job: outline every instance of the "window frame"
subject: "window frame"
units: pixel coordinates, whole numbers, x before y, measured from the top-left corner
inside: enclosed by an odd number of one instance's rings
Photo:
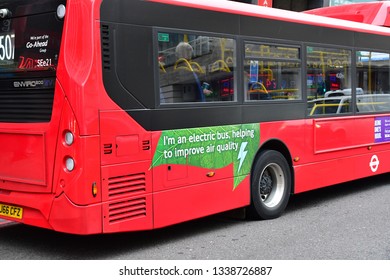
[[[356,104],[356,51],[354,47],[340,45],[324,44],[315,43],[309,42],[304,43],[304,58],[303,56],[304,64],[304,71],[305,96],[306,108],[307,108],[306,112],[307,118],[311,119],[318,118],[341,117],[346,117],[354,115],[356,111],[354,104]],[[338,113],[320,114],[310,115],[310,111],[308,106],[308,102],[318,99],[322,99],[323,97],[318,98],[310,100],[308,99],[309,93],[307,85],[308,65],[308,51],[307,51],[309,47],[317,48],[330,49],[342,50],[346,50],[350,51],[350,64],[349,66],[350,70],[350,74],[351,94],[350,103],[352,106],[351,111],[343,113]]]
[[[372,52],[377,53],[388,54],[390,58],[390,51],[388,50],[369,48],[361,48],[355,47],[354,51],[355,67],[354,80],[355,78],[356,87],[354,88],[357,88],[358,84],[357,74],[358,74],[357,60],[357,56],[358,52]],[[355,98],[353,101],[353,107],[355,111],[356,115],[368,115],[381,114],[385,114],[390,112],[390,107],[389,110],[379,111],[364,111],[362,112],[358,111],[358,96],[359,95],[355,94]],[[388,84],[389,89],[389,93],[388,94],[390,98],[390,59],[389,60],[388,66],[389,72],[389,86]]]
[[[239,74],[241,73],[240,60],[240,40],[239,36],[229,34],[210,32],[198,30],[181,29],[173,28],[153,27],[153,53],[152,63],[154,71],[155,100],[156,108],[177,108],[200,107],[230,106],[240,104],[241,101],[239,89],[242,82]],[[159,48],[158,33],[183,34],[187,33],[188,34],[198,36],[204,36],[220,38],[233,39],[235,47],[233,60],[235,65],[233,74],[234,92],[234,100],[230,101],[219,101],[199,102],[201,101],[187,102],[165,103],[161,102],[160,93],[160,68],[158,58],[160,52]]]
[[[300,44],[296,42],[285,41],[279,40],[270,40],[259,38],[261,39],[255,40],[252,38],[243,38],[241,47],[242,51],[241,60],[241,71],[240,75],[242,80],[241,89],[242,87],[242,95],[245,103],[250,104],[256,104],[260,103],[264,104],[273,103],[280,103],[303,102],[306,98],[306,94],[305,90],[303,86],[304,76],[302,74],[304,70],[303,59],[304,51],[303,53],[304,44]],[[266,61],[288,62],[295,63],[299,63],[301,67],[297,68],[300,72],[300,76],[298,80],[301,86],[300,91],[300,97],[296,99],[286,99],[256,100],[252,100],[248,99],[246,92],[246,86],[243,75],[244,75],[245,61],[247,60],[251,60],[254,59]],[[279,47],[294,48],[298,49],[298,53],[299,59],[294,59],[276,58],[264,57],[246,56],[245,48],[247,44],[261,45],[265,45],[273,47]]]

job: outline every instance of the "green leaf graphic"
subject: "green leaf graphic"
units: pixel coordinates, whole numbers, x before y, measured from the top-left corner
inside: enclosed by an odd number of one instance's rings
[[[225,167],[233,163],[234,177],[234,190],[242,181],[251,169],[253,159],[258,149],[260,138],[260,131],[259,124],[246,124],[242,125],[234,125],[197,128],[174,130],[163,131],[158,143],[153,159],[151,168],[165,164],[178,164],[217,169]]]

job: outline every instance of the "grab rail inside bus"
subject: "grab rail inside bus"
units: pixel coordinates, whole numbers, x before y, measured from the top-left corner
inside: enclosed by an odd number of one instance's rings
[[[180,58],[175,62],[174,69],[174,70],[181,69],[187,70],[192,72],[196,72],[204,74],[205,73],[201,66],[198,63],[194,62],[190,62],[186,59],[184,58]],[[183,63],[185,65],[179,65]],[[195,68],[193,67],[194,65],[195,67]]]
[[[266,88],[263,83],[259,82],[255,82],[253,83],[252,83],[249,89],[249,92],[252,93],[256,92],[268,94],[268,92]],[[261,88],[262,89],[254,88],[256,86],[260,86]]]
[[[164,73],[167,73],[164,66],[161,62],[159,62],[159,66],[160,70]]]
[[[227,73],[231,72],[231,71],[226,62],[222,60],[218,60],[214,62],[211,67],[211,72],[215,72],[220,71],[229,72]]]

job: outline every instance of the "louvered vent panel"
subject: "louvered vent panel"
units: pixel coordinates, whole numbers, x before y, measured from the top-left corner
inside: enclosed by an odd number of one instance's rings
[[[145,217],[147,212],[146,207],[146,198],[143,197],[141,198],[125,200],[118,202],[109,204],[109,223],[122,222],[127,220]]]
[[[50,121],[52,112],[54,95],[54,90],[39,90],[35,89],[31,90],[22,90],[18,91],[14,90],[10,91],[7,90],[3,91],[0,88],[0,122],[4,122],[21,123],[48,122]]]
[[[101,31],[102,51],[102,55],[103,69],[107,71],[110,71],[111,69],[111,63],[110,44],[110,30],[108,25],[102,25],[101,27]]]
[[[108,178],[108,195],[110,198],[114,198],[118,196],[129,195],[133,195],[140,194],[146,191],[146,182],[145,173],[137,173],[135,174],[131,174],[123,176],[112,177]]]
[[[148,140],[144,140],[146,141],[142,141],[142,149],[145,151],[150,150],[150,141]]]
[[[110,143],[107,143],[103,145],[103,153],[106,154],[112,154],[113,150],[112,147],[114,146]]]

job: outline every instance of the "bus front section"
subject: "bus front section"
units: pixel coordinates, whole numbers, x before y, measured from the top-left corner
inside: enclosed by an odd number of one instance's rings
[[[86,178],[100,175],[94,170],[88,172],[81,168],[85,162],[99,161],[97,157],[85,155],[94,147],[98,145],[95,137],[82,137],[75,113],[65,89],[70,83],[67,74],[60,74],[61,57],[63,52],[62,40],[66,27],[67,1],[63,0],[41,0],[37,1],[25,0],[6,1],[0,0],[0,218],[59,231],[82,234],[97,233],[101,232],[101,211],[98,205],[97,185],[100,177]],[[85,191],[77,190],[82,184]],[[85,223],[86,218],[92,222]]]

